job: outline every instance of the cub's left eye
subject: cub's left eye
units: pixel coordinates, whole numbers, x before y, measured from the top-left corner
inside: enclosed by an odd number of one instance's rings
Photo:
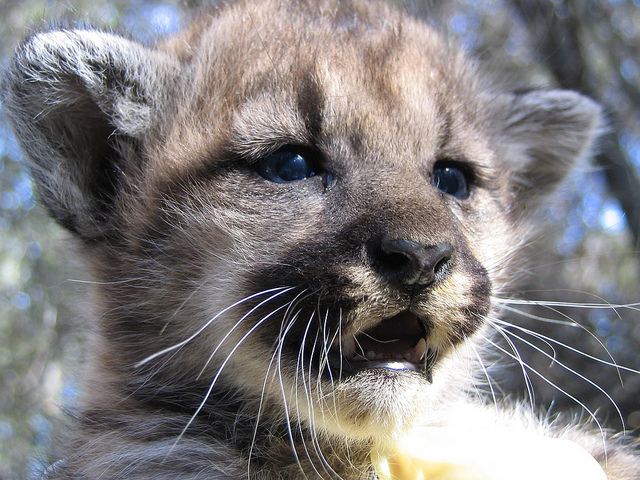
[[[433,185],[439,190],[444,193],[459,199],[464,199],[468,197],[470,192],[469,183],[467,176],[462,169],[453,165],[440,165],[436,164],[433,174]]]
[[[303,153],[293,150],[280,150],[266,156],[255,164],[255,169],[257,173],[267,180],[278,183],[284,183],[297,182],[317,175],[317,171],[312,161]]]

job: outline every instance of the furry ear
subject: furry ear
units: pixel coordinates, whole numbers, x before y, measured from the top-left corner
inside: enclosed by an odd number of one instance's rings
[[[511,184],[513,202],[511,210],[512,214],[519,216],[527,210],[534,211],[550,193],[556,189],[577,162],[589,153],[600,123],[601,109],[595,102],[575,92],[559,90],[533,91],[523,94],[503,95],[499,102],[502,119],[498,124],[502,130],[498,134],[503,140],[506,147],[504,154],[508,167],[512,173]]]
[[[19,141],[26,155],[41,198],[52,214],[60,223],[86,240],[103,237],[109,209],[116,191],[119,176],[127,168],[123,150],[134,151],[137,144],[156,127],[160,109],[166,109],[169,104],[168,91],[177,78],[178,65],[175,59],[118,36],[90,30],[52,31],[36,34],[21,45],[9,66],[4,85],[4,106]]]

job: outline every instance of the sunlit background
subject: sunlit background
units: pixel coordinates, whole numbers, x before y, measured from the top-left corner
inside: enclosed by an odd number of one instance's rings
[[[640,232],[640,5],[632,0],[563,1],[495,0],[473,1],[407,1],[410,11],[427,12],[478,56],[486,68],[515,88],[534,86],[558,86],[577,89],[597,99],[606,108],[607,124],[596,162],[581,166],[560,196],[540,216],[550,223],[531,247],[533,262],[522,266],[523,281],[518,285],[519,297],[548,303],[547,308],[509,303],[504,312],[515,326],[508,329],[527,363],[545,378],[511,360],[511,367],[495,374],[495,388],[523,397],[527,395],[526,378],[530,378],[537,404],[555,411],[565,408],[600,410],[599,419],[619,429],[623,420],[629,429],[640,428],[640,375],[590,360],[594,357],[640,370],[640,317],[633,307],[614,307],[640,302],[638,248]],[[0,480],[26,478],[39,473],[50,460],[46,454],[62,409],[73,405],[78,364],[82,359],[83,299],[83,274],[67,252],[68,238],[38,206],[18,148],[6,123],[0,116]],[[148,44],[176,30],[188,21],[187,9],[200,2],[74,1],[17,0],[0,2],[0,54],[4,63],[24,34],[52,20],[68,25],[94,24],[103,28],[123,30]],[[568,349],[544,337],[536,339],[526,328],[568,345]],[[512,352],[509,345],[503,344],[488,350]],[[548,302],[578,302],[572,307],[560,307]],[[562,365],[580,371],[593,383],[571,372]]]

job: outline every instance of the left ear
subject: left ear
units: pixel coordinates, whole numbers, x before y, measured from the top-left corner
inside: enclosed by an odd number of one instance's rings
[[[578,161],[589,154],[600,125],[601,109],[595,102],[575,92],[560,90],[532,91],[527,93],[504,95],[499,102],[502,121],[498,123],[500,130],[497,134],[503,144],[503,154],[508,168],[511,172],[510,187],[512,194],[511,212],[517,216],[529,211],[535,211],[548,195],[556,189]]]

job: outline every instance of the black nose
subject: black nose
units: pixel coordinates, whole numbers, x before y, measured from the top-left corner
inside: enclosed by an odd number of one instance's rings
[[[453,246],[447,242],[429,246],[424,246],[409,239],[401,239],[383,238],[376,256],[377,269],[390,280],[403,286],[409,290],[413,291],[417,288],[423,288],[433,283],[440,273],[441,276],[453,254]]]

